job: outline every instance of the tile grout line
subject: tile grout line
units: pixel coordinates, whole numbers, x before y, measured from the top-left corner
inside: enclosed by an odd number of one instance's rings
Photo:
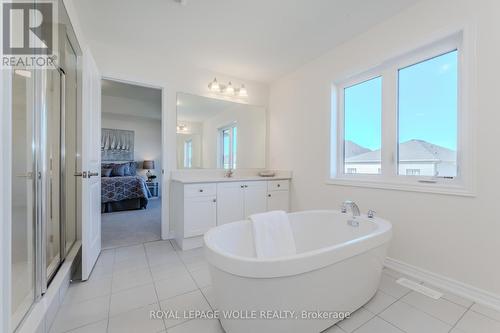
[[[394,300],[391,300],[391,303],[383,308],[382,310],[377,313],[375,313],[371,311],[367,308],[365,306],[368,302],[363,305],[362,307],[376,316],[383,312],[387,309],[394,304],[400,300],[386,293],[379,289],[377,289],[377,292],[379,292],[389,297],[394,298]]]
[[[111,288],[109,297],[108,314],[107,319],[106,332],[110,331],[109,330],[110,318],[111,302],[113,291],[113,287],[114,271],[114,267],[116,259],[116,249],[113,249],[113,268],[111,274]]]
[[[108,307],[108,314],[106,318],[86,323],[82,325],[75,327],[63,332],[66,333],[71,332],[71,331],[85,327],[98,323],[98,322],[106,320],[107,322],[106,329],[106,333],[108,329],[109,319],[109,306],[110,302],[109,300]],[[76,302],[66,303],[67,306],[69,306],[82,303],[84,302],[91,301],[95,300],[99,298],[110,297],[110,301],[111,299],[111,293],[109,294],[94,297]],[[113,257],[113,262],[114,260],[114,255]],[[79,282],[82,283],[86,283],[84,282]],[[47,333],[49,332],[48,330]]]
[[[393,323],[383,318],[378,315],[374,316],[382,320],[392,326],[403,332],[407,333],[407,331],[399,327]]]
[[[212,307],[212,306],[208,300],[192,275],[186,264],[178,252],[173,245],[174,244],[170,244],[173,246],[176,253],[184,266],[186,270],[197,287],[197,289],[205,300],[209,306],[212,311],[214,311],[214,309]],[[184,322],[185,323],[186,323],[194,319],[190,319]],[[171,242],[173,241],[169,240],[170,243],[173,243]],[[172,327],[176,327],[176,325]],[[177,324],[180,325],[182,324]]]
[[[407,302],[402,299],[398,300],[413,308],[434,318],[444,323],[449,326],[454,326],[454,323],[453,325],[444,321],[440,318],[436,316],[435,315],[420,309],[413,305]],[[468,311],[470,307],[469,308],[462,306],[461,307],[466,309],[466,312],[465,310],[464,314]],[[450,302],[449,300],[444,299],[445,301]],[[451,303],[458,305],[452,302]],[[461,318],[463,315],[460,317]],[[459,318],[458,320],[460,320]]]
[[[150,263],[149,257],[148,253],[146,249],[145,243],[143,243],[143,248],[145,253],[148,266],[148,270],[149,270],[152,282],[156,297],[157,304],[159,309],[162,310],[162,308],[161,303],[159,298],[157,289],[155,281],[154,281]],[[162,323],[166,333],[167,329],[166,324],[164,319],[162,319]]]
[[[196,280],[194,278],[191,271],[190,271],[182,258],[182,257],[180,258],[189,274],[193,280],[195,284],[205,300],[208,304],[212,311],[216,311],[215,310],[212,306],[208,300],[208,299],[203,292],[201,288],[198,284]],[[205,288],[209,286],[206,286],[202,288]],[[202,268],[198,269],[201,270]],[[212,284],[208,285],[211,286],[211,285]],[[192,270],[195,271],[197,270]]]
[[[458,324],[469,311],[471,311],[475,312],[472,310],[471,309],[475,303],[474,301],[460,317],[456,322],[451,328],[449,331],[450,332],[451,332],[455,329]]]
[[[474,312],[475,313],[485,317],[493,321],[498,322],[500,323],[500,320],[497,318],[492,317],[489,315],[479,311],[472,309],[472,307],[476,304],[481,306],[481,305],[482,304],[476,303],[474,302],[470,307],[470,311]],[[499,311],[492,309],[493,310],[499,312]],[[488,307],[483,305],[482,306],[487,307],[488,309]]]
[[[453,325],[444,321],[433,314],[427,313],[429,312],[424,311],[409,303],[404,301],[405,300],[399,299],[401,300],[397,300],[407,305],[418,311],[427,315],[447,325],[448,326],[453,326]]]
[[[106,318],[90,322],[84,324],[70,329],[63,332],[63,333],[67,333],[72,331],[78,329],[95,324],[101,321],[108,320],[109,314],[109,308],[108,310],[108,317]],[[112,294],[106,294],[108,295],[104,295],[93,297],[92,298],[76,302],[66,303],[65,303],[68,307],[69,306],[81,303],[88,301],[91,301],[96,299],[110,296]],[[62,306],[64,303],[64,298],[63,300],[63,304],[60,305],[60,306],[56,314],[56,318],[60,310],[61,310]],[[49,333],[54,323],[52,323],[51,327],[45,332]],[[80,281],[80,283],[85,283],[81,281]],[[113,259],[114,261],[114,257],[113,255]],[[106,330],[107,332],[107,327]]]

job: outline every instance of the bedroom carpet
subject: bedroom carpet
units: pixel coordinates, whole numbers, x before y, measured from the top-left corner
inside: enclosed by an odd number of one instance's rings
[[[146,210],[135,210],[106,213],[102,214],[102,248],[106,249],[144,243],[161,239],[161,199],[149,200],[148,206]]]

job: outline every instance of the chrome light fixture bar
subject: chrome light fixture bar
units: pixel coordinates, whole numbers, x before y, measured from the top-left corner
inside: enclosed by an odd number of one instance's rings
[[[217,94],[221,94],[227,96],[232,96],[236,97],[247,98],[248,96],[248,92],[244,84],[242,84],[240,88],[235,88],[230,81],[227,85],[219,83],[215,77],[214,80],[208,84],[208,87],[210,91]]]

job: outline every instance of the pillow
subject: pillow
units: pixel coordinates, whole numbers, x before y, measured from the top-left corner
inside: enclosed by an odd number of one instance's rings
[[[121,177],[125,176],[125,172],[127,168],[127,165],[125,164],[117,164],[113,166],[111,174],[112,177],[116,177],[121,176]]]
[[[101,176],[104,177],[110,177],[112,172],[112,168],[101,168]]]
[[[135,162],[130,162],[129,165],[129,170],[130,176],[136,176],[137,174],[137,163]]]
[[[124,176],[131,176],[130,167],[129,163],[123,163],[125,164],[121,164],[125,167],[124,170]]]

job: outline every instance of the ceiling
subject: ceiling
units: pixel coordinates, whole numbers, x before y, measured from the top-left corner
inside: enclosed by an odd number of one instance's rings
[[[162,56],[164,60],[190,65],[249,80],[270,82],[323,54],[334,47],[417,2],[418,0],[196,0],[188,0],[185,6],[174,0],[150,0],[146,1],[128,0],[79,0],[74,2],[85,34],[89,41],[127,49],[143,50]]]

